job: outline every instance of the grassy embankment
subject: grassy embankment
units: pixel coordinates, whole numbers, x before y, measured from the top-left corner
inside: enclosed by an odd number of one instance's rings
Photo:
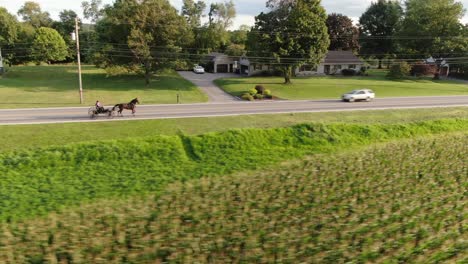
[[[254,87],[259,84],[264,85],[266,89],[270,89],[272,94],[280,98],[292,100],[332,98],[337,99],[344,93],[356,89],[368,88],[374,90],[377,97],[427,96],[452,95],[468,95],[468,85],[466,82],[446,80],[435,81],[428,77],[420,78],[410,78],[403,80],[390,80],[385,77],[386,71],[374,70],[370,72],[370,76],[357,76],[353,77],[335,76],[309,77],[301,77],[293,78],[291,86],[283,84],[285,78],[277,77],[262,77],[240,78],[234,78],[215,80],[216,84],[221,87],[227,92],[236,96],[240,96]]]
[[[267,168],[285,160],[294,159],[317,153],[335,152],[341,150],[375,143],[421,136],[468,130],[468,119],[448,119],[443,120],[401,124],[378,124],[370,125],[348,124],[305,124],[281,128],[235,130],[191,136],[155,136],[137,139],[115,140],[87,143],[80,143],[61,146],[0,153],[0,186],[0,220],[20,219],[46,213],[66,207],[105,198],[129,196],[161,191],[170,183],[176,181],[185,181],[210,175],[217,176],[228,174],[238,171]]]
[[[466,196],[466,183],[468,134],[431,137],[388,144],[363,151],[316,156],[281,167],[223,177],[209,177],[201,180],[175,183],[160,197],[135,198],[124,201],[102,201],[39,220],[0,225],[0,258],[7,263],[51,263],[57,261],[80,263],[284,263],[464,263],[468,260]],[[267,132],[284,147],[296,145],[299,152],[321,140],[325,145],[344,144],[354,138],[370,142],[374,137],[401,138],[405,135],[421,135],[428,130],[441,131],[456,124],[441,122],[429,122],[424,125],[378,126],[332,126],[328,127],[300,126],[288,130],[276,129]],[[278,152],[289,153],[290,149],[267,148],[276,152],[260,150],[270,145],[260,139],[268,135],[258,131],[207,135],[204,141],[194,138],[189,141],[218,145],[225,144],[219,139],[237,139],[237,155],[229,151],[231,147],[225,146],[227,156],[217,153],[217,162],[229,162],[228,155],[263,158],[249,162],[260,162]],[[249,144],[254,144],[259,156],[250,152]],[[198,155],[200,148],[194,146],[193,153]],[[215,153],[218,149],[204,148],[208,152]],[[199,155],[200,160],[205,159],[207,155]],[[243,163],[242,168],[253,167]]]
[[[285,127],[303,123],[315,122],[326,123],[339,122],[357,124],[384,124],[405,123],[443,119],[468,119],[468,108],[464,107],[456,108],[419,109],[403,110],[390,110],[318,113],[303,113],[272,115],[254,115],[223,117],[197,118],[154,120],[93,123],[79,123],[11,126],[0,126],[0,134],[5,140],[0,140],[0,152],[30,148],[45,147],[73,143],[111,139],[119,139],[138,138],[159,135],[195,135],[210,132],[219,132],[231,129],[252,128],[270,128]]]
[[[93,105],[96,100],[100,100],[106,105],[111,105],[122,102],[128,102],[137,96],[142,104],[162,104],[177,103],[177,95],[179,92],[182,103],[205,102],[208,98],[191,83],[172,71],[163,72],[153,79],[149,86],[145,86],[144,77],[130,75],[107,77],[105,71],[92,66],[83,66],[82,76],[85,105]],[[9,69],[5,76],[0,79],[0,95],[1,100],[0,108],[58,107],[63,106],[79,106],[78,77],[76,66],[16,66]]]

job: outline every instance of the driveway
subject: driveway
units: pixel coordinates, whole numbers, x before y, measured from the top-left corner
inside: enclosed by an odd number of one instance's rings
[[[179,71],[178,74],[189,81],[198,86],[201,90],[207,94],[209,98],[209,102],[229,102],[238,101],[238,99],[225,92],[214,84],[214,80],[222,78],[239,77],[239,75],[231,73],[215,73],[217,74],[210,73],[200,74],[196,74],[190,71]]]

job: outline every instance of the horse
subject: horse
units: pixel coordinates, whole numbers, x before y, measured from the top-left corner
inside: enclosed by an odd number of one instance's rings
[[[135,111],[136,105],[137,104],[139,104],[138,98],[135,98],[128,103],[124,103],[116,104],[112,109],[112,111],[115,111],[116,108],[119,108],[118,113],[122,116],[123,116],[122,112],[124,109],[131,110],[132,110],[132,114],[135,115],[136,109]]]

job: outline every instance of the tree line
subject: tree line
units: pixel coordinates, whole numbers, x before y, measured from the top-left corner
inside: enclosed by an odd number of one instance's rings
[[[235,3],[231,0],[207,5],[204,1],[184,0],[180,12],[166,0],[116,0],[112,5],[102,5],[101,0],[82,1],[83,17],[92,22],[88,24],[80,23],[80,36],[83,60],[109,70],[139,72],[149,82],[153,73],[162,68],[187,69],[199,62],[210,52],[217,51],[233,56],[248,55],[254,62],[270,64],[283,73],[287,84],[290,80],[295,68],[305,64],[316,65],[323,59],[328,50],[350,50],[368,59],[377,59],[379,69],[385,59],[415,61],[432,56],[436,58],[451,58],[458,71],[467,72],[468,26],[460,22],[465,12],[462,3],[452,0],[406,0],[403,4],[394,0],[378,0],[372,3],[361,16],[357,25],[347,16],[335,13],[327,15],[320,0],[267,0],[267,10],[255,16],[255,25],[251,27],[245,25],[236,30],[230,30],[236,15]],[[73,10],[62,10],[58,22],[51,19],[49,13],[42,11],[38,3],[26,2],[17,13],[23,22],[0,6],[0,44],[3,50],[5,62],[9,64],[19,64],[27,62],[70,62],[75,60],[76,52],[70,33],[74,31],[76,14]]]

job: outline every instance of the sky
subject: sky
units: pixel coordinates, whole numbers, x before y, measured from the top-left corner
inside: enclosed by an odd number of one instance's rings
[[[360,16],[372,2],[377,0],[322,0],[322,4],[328,13],[340,13],[348,16],[356,22]],[[233,0],[235,4],[237,15],[233,25],[231,29],[237,29],[241,24],[254,25],[254,17],[266,9],[265,6],[266,0]],[[81,0],[33,0],[40,4],[43,11],[48,11],[53,19],[58,20],[58,14],[65,9],[72,9],[82,18]],[[19,8],[23,5],[26,0],[0,0],[0,6],[8,9],[11,14],[16,14]],[[180,11],[182,4],[182,0],[168,0],[172,5]],[[214,2],[221,2],[224,0],[205,0],[208,6]],[[460,0],[467,9],[468,7],[468,0]],[[105,4],[109,4],[113,3],[113,0],[101,0]],[[468,15],[465,15],[462,21],[468,24]]]

